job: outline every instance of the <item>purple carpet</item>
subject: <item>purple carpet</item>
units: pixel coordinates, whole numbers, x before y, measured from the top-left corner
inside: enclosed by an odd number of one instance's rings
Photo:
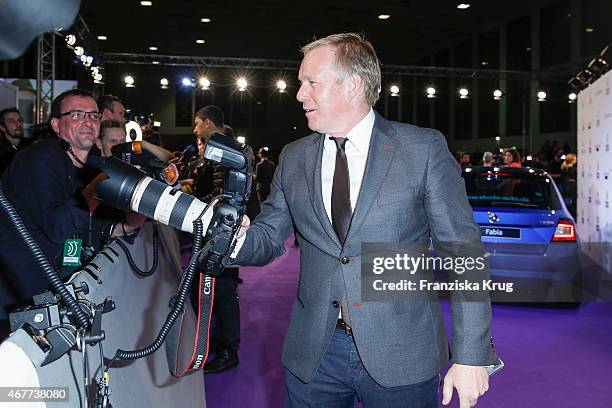
[[[612,382],[608,374],[612,363],[612,303],[591,303],[574,310],[494,305],[493,332],[496,347],[507,367],[491,378],[490,390],[479,402],[478,407],[514,408],[518,407],[593,408],[607,408],[611,406],[610,397]],[[242,326],[240,357],[240,366],[234,370],[205,377],[207,407],[211,408],[252,407],[283,407],[284,375],[281,363],[281,348],[297,286],[299,263],[299,252],[291,239],[286,242],[287,253],[265,268],[241,268],[240,275],[245,282],[239,286]],[[443,308],[448,323],[449,305],[444,303]],[[458,407],[456,393],[450,407]]]

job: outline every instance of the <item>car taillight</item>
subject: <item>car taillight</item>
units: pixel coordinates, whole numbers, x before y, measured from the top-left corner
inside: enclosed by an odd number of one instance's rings
[[[552,240],[554,242],[572,241],[576,241],[576,232],[575,225],[569,220],[560,220],[557,225]]]

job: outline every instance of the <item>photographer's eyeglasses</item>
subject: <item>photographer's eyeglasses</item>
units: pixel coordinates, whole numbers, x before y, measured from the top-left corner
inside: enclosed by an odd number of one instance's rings
[[[81,120],[85,119],[85,117],[89,116],[89,118],[93,121],[99,121],[101,118],[102,114],[99,112],[87,112],[79,110],[71,110],[71,111],[59,114],[61,115],[59,116],[68,116],[73,120]]]

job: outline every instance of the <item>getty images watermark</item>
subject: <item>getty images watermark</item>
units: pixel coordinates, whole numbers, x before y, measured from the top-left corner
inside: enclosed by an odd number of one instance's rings
[[[480,291],[480,290],[513,292],[513,282],[495,282],[491,279],[482,279],[475,282],[472,272],[476,271],[482,276],[487,267],[487,261],[485,256],[473,257],[469,256],[441,257],[422,254],[415,256],[404,253],[395,253],[390,256],[376,256],[372,258],[371,270],[374,275],[380,275],[390,271],[401,272],[414,276],[419,272],[431,271],[435,272],[450,271],[463,278],[450,281],[432,281],[428,279],[400,279],[400,281],[385,281],[382,277],[373,281],[372,286],[375,291],[389,291],[411,291],[423,290],[432,291],[452,291],[465,290]],[[466,273],[472,275],[467,277]]]
[[[489,293],[496,292],[513,293],[514,287],[513,282],[501,282],[493,280],[489,277],[488,257],[482,246],[462,243],[446,243],[436,246],[435,252],[423,244],[399,244],[363,243],[362,248],[361,283],[362,301],[385,301],[430,300],[437,299],[442,292],[452,294],[453,298],[466,301],[479,301],[488,299]]]

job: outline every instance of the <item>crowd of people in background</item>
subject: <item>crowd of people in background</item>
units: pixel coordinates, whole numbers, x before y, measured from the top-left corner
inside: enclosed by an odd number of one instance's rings
[[[492,167],[527,167],[545,170],[556,182],[560,191],[565,198],[570,212],[575,215],[577,190],[577,156],[567,141],[561,147],[557,141],[546,140],[539,151],[525,154],[524,149],[510,148],[502,149],[498,154],[490,151],[472,153],[464,151],[457,152],[456,158],[461,167],[479,166]]]

